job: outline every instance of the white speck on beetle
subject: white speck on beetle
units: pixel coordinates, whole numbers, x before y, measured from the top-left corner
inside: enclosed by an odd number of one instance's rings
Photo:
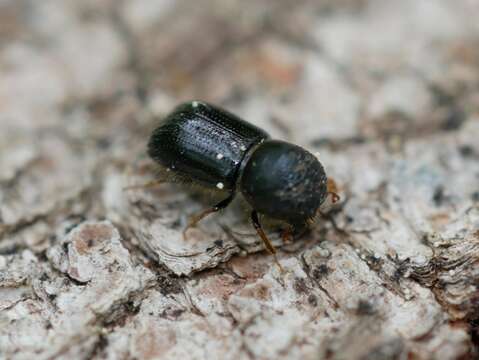
[[[246,151],[246,147],[243,145],[241,145],[240,148],[241,151]]]
[[[199,102],[198,101],[194,101],[193,100],[192,105],[193,108],[197,108],[199,106]]]
[[[224,184],[222,182],[218,182],[216,185],[217,188],[219,189],[223,189],[224,188]]]
[[[220,160],[221,159],[225,156],[224,155],[220,153],[218,153],[216,157],[216,158]]]

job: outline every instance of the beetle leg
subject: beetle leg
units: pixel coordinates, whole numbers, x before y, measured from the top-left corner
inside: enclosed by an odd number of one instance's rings
[[[186,240],[186,236],[187,232],[190,228],[195,227],[198,223],[200,221],[208,215],[219,211],[225,208],[231,203],[235,196],[235,193],[233,192],[225,199],[221,201],[217,204],[211,208],[205,210],[191,217],[188,223],[188,224],[183,231],[183,239]]]
[[[155,187],[166,182],[166,181],[162,179],[158,179],[142,184],[140,184],[128,186],[123,188],[123,190],[126,190],[143,189]]]
[[[340,196],[337,194],[338,190],[336,183],[332,178],[328,178],[327,183],[327,190],[328,194],[332,196],[332,200],[333,204],[339,201],[340,200]]]
[[[258,214],[256,210],[253,210],[251,214],[251,219],[254,227],[258,234],[262,240],[267,250],[274,258],[274,260],[281,272],[285,272],[283,268],[279,262],[276,255],[276,249],[266,235],[259,221]]]
[[[281,235],[282,239],[285,244],[288,244],[292,242],[293,240],[293,229],[290,227],[292,226],[288,226],[282,230]]]

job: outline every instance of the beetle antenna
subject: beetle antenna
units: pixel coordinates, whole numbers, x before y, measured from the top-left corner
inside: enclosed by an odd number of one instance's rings
[[[338,194],[338,188],[336,183],[332,178],[328,178],[327,183],[327,191],[328,195],[331,195],[331,199],[333,204],[337,203],[340,199],[340,197]]]

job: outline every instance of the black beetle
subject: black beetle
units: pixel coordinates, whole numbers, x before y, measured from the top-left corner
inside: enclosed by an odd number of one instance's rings
[[[254,226],[269,252],[275,256],[275,249],[263,231],[258,218],[258,213],[277,219],[285,221],[295,229],[305,228],[317,213],[320,206],[326,199],[329,193],[333,193],[333,201],[339,199],[328,181],[322,165],[314,155],[299,146],[284,141],[272,140],[266,132],[225,110],[204,102],[193,101],[178,106],[169,114],[161,125],[153,131],[148,143],[148,153],[151,158],[168,170],[202,184],[207,187],[215,187],[228,192],[228,196],[222,201],[192,218],[182,234],[209,214],[223,209],[229,205],[239,190],[244,196],[252,208],[251,219]],[[145,186],[155,185],[161,181],[155,181]]]

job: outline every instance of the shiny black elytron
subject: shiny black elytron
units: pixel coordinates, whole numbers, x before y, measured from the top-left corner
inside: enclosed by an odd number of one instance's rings
[[[282,141],[270,139],[269,135],[261,129],[218,107],[199,101],[193,101],[177,106],[153,132],[148,143],[148,154],[156,162],[181,176],[186,177],[207,187],[215,187],[224,191],[228,194],[222,201],[192,218],[184,233],[207,215],[225,208],[230,204],[237,192],[241,192],[252,208],[251,217],[253,225],[270,253],[275,254],[275,250],[263,231],[258,218],[258,213],[286,221],[295,229],[304,228],[315,215],[328,194],[328,181],[322,165],[314,155],[299,146]]]

